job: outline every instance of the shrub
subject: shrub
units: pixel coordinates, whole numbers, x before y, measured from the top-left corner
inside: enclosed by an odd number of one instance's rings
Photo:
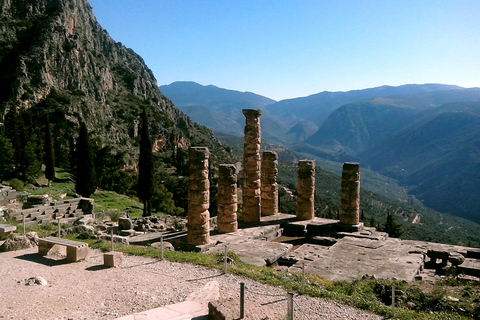
[[[118,210],[107,210],[106,213],[110,218],[111,221],[114,222],[118,222],[119,218],[120,218],[121,214]]]
[[[11,187],[17,191],[25,191],[25,187],[24,182],[20,180],[15,178],[15,179],[10,180],[9,185],[10,183],[10,187]]]

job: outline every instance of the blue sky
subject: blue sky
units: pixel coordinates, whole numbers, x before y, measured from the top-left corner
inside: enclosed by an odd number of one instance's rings
[[[194,81],[204,85],[212,84],[224,88],[257,93],[276,100],[306,96],[323,91],[345,91],[385,85],[398,85],[410,83],[435,83],[454,84],[467,87],[480,87],[480,1],[476,0],[309,0],[140,0],[89,0],[97,19],[113,38],[140,54],[154,73],[159,85],[168,84],[175,81]]]

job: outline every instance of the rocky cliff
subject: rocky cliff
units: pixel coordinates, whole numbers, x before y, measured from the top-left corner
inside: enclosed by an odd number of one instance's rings
[[[156,148],[160,148],[167,143],[173,142],[182,147],[192,144],[199,144],[217,149],[218,144],[209,130],[196,124],[180,111],[159,91],[156,80],[152,72],[145,64],[142,58],[132,50],[113,40],[97,21],[87,0],[0,0],[0,111],[3,116],[12,110],[40,109],[52,115],[53,122],[59,123],[74,135],[80,121],[85,121],[89,130],[104,143],[112,145],[123,151],[131,151],[137,131],[138,119],[142,108],[147,108],[152,119],[151,126]]]

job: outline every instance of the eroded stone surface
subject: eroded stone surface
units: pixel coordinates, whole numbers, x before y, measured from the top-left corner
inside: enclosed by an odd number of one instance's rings
[[[187,242],[191,244],[198,245],[207,244],[209,241],[209,236],[210,228],[209,223],[210,215],[208,210],[209,206],[209,192],[208,165],[209,153],[208,148],[198,147],[193,147],[189,149],[189,182],[188,199],[188,217],[187,238]]]
[[[300,220],[312,220],[314,217],[314,204],[315,182],[315,162],[312,160],[301,160],[298,164],[298,174],[297,197],[297,218]]]
[[[347,225],[359,225],[360,189],[360,165],[357,163],[344,163],[342,172],[341,189],[340,221],[340,223]]]
[[[276,152],[270,151],[263,152],[261,167],[261,215],[264,216],[274,215],[278,214],[278,186],[277,182],[278,168],[278,156]]]
[[[237,178],[235,165],[231,164],[223,164],[219,166],[218,195],[218,206],[217,229],[219,233],[237,232],[238,223],[237,222]]]
[[[329,281],[351,280],[360,278],[365,275],[374,276],[378,278],[403,280],[408,281],[413,281],[415,277],[423,267],[423,255],[416,253],[410,253],[412,247],[408,245],[403,245],[399,239],[390,239],[382,241],[349,237],[345,237],[330,247],[311,244],[304,244],[294,252],[290,253],[287,257],[298,261],[295,265],[289,268],[289,271],[296,272],[301,272],[301,262],[305,260],[305,269],[307,273],[316,274]]]
[[[261,197],[260,186],[261,182],[260,171],[261,167],[260,156],[261,130],[260,123],[261,110],[251,109],[243,109],[242,111],[246,119],[246,123],[244,131],[244,146],[243,169],[243,221],[249,223],[259,222],[261,214]]]

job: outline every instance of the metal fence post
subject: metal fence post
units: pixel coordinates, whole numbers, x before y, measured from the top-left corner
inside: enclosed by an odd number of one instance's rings
[[[23,233],[24,237],[26,233],[26,224],[25,217],[25,213],[22,212],[23,220]]]
[[[245,307],[245,301],[244,297],[245,283],[241,282],[243,283],[240,283],[240,319],[243,319],[245,315],[244,313]]]
[[[228,245],[225,245],[225,258],[224,256],[225,262],[225,275],[227,272],[227,268],[228,252]]]
[[[302,261],[302,294],[306,293],[305,292],[305,261]]]
[[[165,259],[164,258],[164,248],[163,233],[161,236],[161,260]]]
[[[294,293],[290,292],[288,292],[287,309],[287,320],[294,320],[294,312],[293,299]]]
[[[114,249],[114,245],[113,232],[113,228],[111,228],[111,250],[113,253]]]

